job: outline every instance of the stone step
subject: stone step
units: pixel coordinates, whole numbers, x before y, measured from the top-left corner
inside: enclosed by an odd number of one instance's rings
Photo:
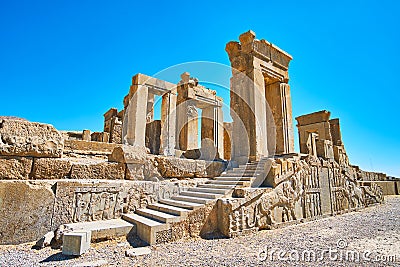
[[[236,171],[244,171],[246,170],[251,171],[260,170],[260,171],[264,170],[264,166],[262,165],[256,165],[252,166],[240,166],[236,168],[234,168],[231,170],[229,170],[229,172]]]
[[[225,195],[230,189],[231,188],[225,189],[212,188],[202,187],[195,187],[193,188],[189,188],[188,191],[197,192],[201,192],[215,194],[220,194]]]
[[[169,226],[169,225],[157,221],[137,214],[123,214],[122,217],[125,220],[136,225],[136,233],[139,238],[151,245],[156,244],[156,233],[159,231],[167,230]]]
[[[138,214],[145,217],[155,220],[165,223],[174,222],[180,221],[181,218],[179,216],[173,215],[159,211],[147,208],[143,208],[145,209],[139,209],[135,212]]]
[[[221,177],[216,177],[215,180],[222,181],[250,181],[254,178],[252,177],[247,177],[231,176],[221,176],[223,177],[219,176]]]
[[[202,204],[190,202],[185,201],[181,201],[170,199],[160,199],[159,201],[160,203],[169,205],[182,208],[190,209],[194,210],[203,206]]]
[[[238,173],[232,172],[234,173],[226,173],[221,175],[220,177],[252,177],[258,175],[257,173],[253,172],[236,172]]]
[[[184,191],[180,193],[180,195],[194,197],[203,198],[212,199],[216,199],[224,196],[223,195],[223,194],[208,193],[202,192],[188,191]]]
[[[133,224],[122,219],[113,219],[109,220],[105,220],[88,222],[75,223],[67,224],[65,226],[73,231],[91,231],[91,239],[92,241],[112,239],[116,237],[120,237],[128,235],[132,230],[135,226]]]
[[[188,209],[183,208],[160,203],[149,204],[148,208],[151,209],[159,211],[173,215],[180,216],[186,216],[187,214],[190,210]]]
[[[216,189],[220,189],[233,190],[235,187],[235,185],[229,185],[213,184],[208,183],[199,185],[198,186],[197,188],[205,188]]]
[[[232,180],[226,181],[215,180],[207,182],[208,184],[223,185],[244,185],[245,182],[243,181],[230,181]]]
[[[213,199],[199,197],[195,197],[180,195],[179,195],[171,198],[171,199],[180,201],[196,203],[202,204],[206,204],[211,201],[213,201]]]

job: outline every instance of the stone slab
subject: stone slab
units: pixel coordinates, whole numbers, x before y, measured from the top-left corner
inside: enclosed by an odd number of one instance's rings
[[[32,158],[22,157],[4,157],[0,156],[0,179],[26,180],[29,179],[29,176],[31,172],[32,168],[33,161]]]
[[[63,152],[64,140],[61,134],[52,125],[18,120],[2,119],[4,120],[0,120],[0,155],[15,156],[40,157],[61,157]]]
[[[54,182],[32,181],[0,181],[0,244],[18,244],[26,242],[36,241],[48,232],[55,229],[51,229],[51,224],[55,198],[53,191]]]
[[[75,232],[86,231],[91,231],[91,240],[92,242],[100,240],[106,240],[113,239],[117,237],[127,236],[129,234],[135,234],[135,226],[127,221],[120,219],[112,219],[110,220],[106,220],[90,222],[86,222],[66,224],[66,228]]]

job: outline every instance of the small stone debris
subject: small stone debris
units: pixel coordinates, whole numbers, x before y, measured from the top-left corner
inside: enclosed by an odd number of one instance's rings
[[[127,257],[134,257],[143,255],[147,255],[151,253],[151,249],[148,247],[140,247],[138,248],[133,248],[125,251],[126,258]]]

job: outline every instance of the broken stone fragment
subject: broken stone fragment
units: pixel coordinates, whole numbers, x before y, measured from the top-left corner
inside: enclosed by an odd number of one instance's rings
[[[128,257],[134,257],[138,256],[151,254],[151,249],[148,247],[140,247],[136,248],[133,248],[125,251],[125,255]]]
[[[49,231],[51,232],[46,233],[43,237],[38,240],[34,246],[34,248],[39,249],[41,249],[45,247],[50,246],[51,242],[53,239],[55,235],[53,231]]]
[[[0,121],[0,155],[11,156],[42,157],[54,157],[58,158],[62,156],[64,144],[64,140],[61,134],[52,125],[18,120],[4,119]]]

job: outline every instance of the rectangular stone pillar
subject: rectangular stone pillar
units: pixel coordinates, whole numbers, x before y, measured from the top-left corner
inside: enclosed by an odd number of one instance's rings
[[[265,89],[264,79],[261,70],[255,69],[246,75],[242,73],[235,73],[231,79],[231,115],[233,120],[232,143],[232,159],[241,164],[251,161],[259,160],[262,157],[268,155],[267,140],[267,123],[266,112]]]
[[[172,92],[164,94],[162,97],[161,116],[161,135],[160,154],[163,155],[170,156],[175,155],[176,135],[176,106],[177,98],[176,91],[172,91]]]
[[[148,123],[153,121],[154,119],[154,106],[155,96],[154,94],[149,92],[148,95],[147,103],[146,114],[146,122]]]
[[[292,109],[290,91],[290,86],[285,83],[276,82],[266,86],[266,99],[269,105],[272,115],[274,122],[275,127],[272,127],[269,122],[269,130],[275,130],[275,154],[285,154],[294,152],[294,133],[293,128]]]
[[[224,139],[223,116],[222,107],[209,106],[209,107],[202,109],[201,128],[201,139],[210,139],[214,141],[214,144],[218,151],[220,157],[222,158],[224,155],[224,145],[223,141]]]
[[[176,133],[177,139],[178,149],[186,151],[186,150],[197,149],[199,148],[198,143],[198,112],[196,106],[194,102],[190,100],[187,100],[182,102],[177,105],[177,124]]]
[[[148,89],[146,86],[138,85],[132,85],[132,96],[128,99],[129,103],[127,107],[126,107],[123,124],[123,143],[126,144],[140,146],[145,147],[146,116],[148,97]]]

